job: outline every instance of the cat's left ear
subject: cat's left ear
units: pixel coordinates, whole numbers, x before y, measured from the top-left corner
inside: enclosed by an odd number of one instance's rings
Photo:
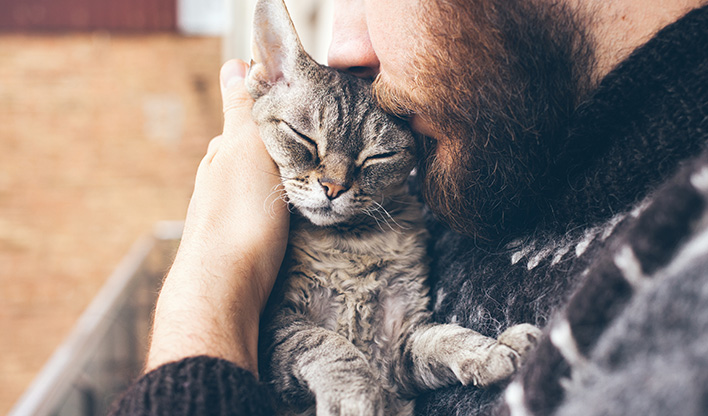
[[[283,0],[259,0],[256,5],[254,18],[253,39],[253,61],[246,82],[249,91],[255,98],[266,93],[277,81],[292,79],[296,73],[298,60],[307,58]]]

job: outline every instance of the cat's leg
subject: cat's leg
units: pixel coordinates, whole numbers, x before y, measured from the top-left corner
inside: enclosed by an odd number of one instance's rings
[[[407,388],[426,389],[433,389],[459,382],[466,385],[471,384],[480,387],[485,387],[510,377],[536,344],[541,332],[538,328],[528,324],[513,325],[500,335],[498,340],[484,336],[472,330],[453,324],[424,325],[417,328],[406,341],[403,350],[402,371],[407,371],[407,377],[400,378],[413,384]]]
[[[276,391],[288,402],[302,402],[302,398],[315,396],[317,416],[339,415],[356,416],[383,415],[384,406],[381,387],[364,355],[346,338],[332,331],[317,326],[304,319],[291,317],[279,320],[282,325],[273,332],[270,375]]]

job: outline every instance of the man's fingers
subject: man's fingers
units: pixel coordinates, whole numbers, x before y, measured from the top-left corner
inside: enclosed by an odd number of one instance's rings
[[[217,152],[220,145],[223,140],[223,136],[220,135],[213,138],[209,143],[206,155],[204,156],[203,161],[210,164]]]
[[[251,115],[253,100],[246,88],[244,80],[248,70],[248,65],[243,61],[235,59],[226,62],[222,67],[220,74],[224,117],[223,139],[218,140],[210,146],[216,150],[208,160],[209,164],[214,160],[219,148],[229,149],[226,154],[227,158],[243,158],[246,154],[248,159],[242,159],[243,169],[247,166],[256,167],[272,172],[275,167],[260,138],[258,129]],[[240,149],[235,153],[231,152],[237,148]]]
[[[260,176],[261,185],[267,187],[269,193],[277,181],[277,169],[260,138],[259,130],[252,117],[251,113],[253,101],[245,86],[245,77],[248,71],[248,65],[243,61],[235,59],[226,62],[222,67],[220,73],[222,98],[224,113],[224,125],[223,134],[212,141],[202,164],[209,165],[221,161],[224,166],[239,166],[240,177],[251,176],[250,182],[256,181],[255,176]]]
[[[224,64],[221,68],[221,95],[224,111],[224,117],[229,118],[232,112],[241,113],[241,112],[250,113],[253,100],[246,90],[244,83],[244,79],[248,70],[248,65],[243,61],[236,59],[232,59]]]
[[[221,96],[224,108],[224,136],[229,138],[240,137],[258,137],[258,130],[251,117],[251,107],[253,107],[253,100],[247,90],[244,81],[249,66],[243,61],[236,59],[232,59],[224,64],[221,68]]]

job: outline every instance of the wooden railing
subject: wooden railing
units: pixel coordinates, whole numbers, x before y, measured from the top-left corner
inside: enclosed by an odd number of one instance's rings
[[[152,312],[158,291],[164,275],[171,264],[182,229],[182,222],[164,222],[156,225],[154,232],[138,240],[121,262],[77,322],[72,332],[62,345],[58,348],[29,388],[10,412],[9,416],[82,416],[105,415],[110,405],[127,386],[141,373],[146,352]]]

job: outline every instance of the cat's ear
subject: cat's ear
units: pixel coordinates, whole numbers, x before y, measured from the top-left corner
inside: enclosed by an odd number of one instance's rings
[[[288,80],[293,78],[297,70],[297,62],[301,59],[307,59],[305,53],[283,0],[259,0],[256,5],[254,20],[252,54],[253,52],[253,61],[247,79],[247,85],[252,95],[258,96],[264,94],[272,85],[283,79]]]

